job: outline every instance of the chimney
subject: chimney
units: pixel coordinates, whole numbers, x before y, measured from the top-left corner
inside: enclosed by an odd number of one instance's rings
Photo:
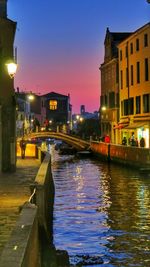
[[[0,0],[0,18],[7,18],[7,0]]]

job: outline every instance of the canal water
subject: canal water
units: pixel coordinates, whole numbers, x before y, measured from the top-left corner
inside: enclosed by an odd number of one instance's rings
[[[54,225],[54,243],[57,249],[67,250],[69,254],[71,264],[75,264],[78,255],[100,256],[103,260],[103,264],[97,265],[87,265],[90,266],[108,266],[106,267],[120,266],[124,267],[129,266],[136,266],[141,267],[150,266],[150,176],[146,175],[140,175],[138,171],[134,169],[122,167],[118,165],[109,165],[99,160],[87,159],[78,159],[71,156],[59,156],[52,146],[51,152],[52,156],[52,163],[53,175],[55,186]]]

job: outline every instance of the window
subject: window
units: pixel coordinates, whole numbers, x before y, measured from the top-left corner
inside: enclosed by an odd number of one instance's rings
[[[105,95],[104,98],[104,103],[107,107],[108,102],[107,95]]]
[[[57,110],[57,101],[55,100],[50,100],[49,103],[49,109],[52,110]]]
[[[130,46],[130,54],[133,54],[133,43],[131,43]]]
[[[137,83],[140,83],[140,62],[137,62]]]
[[[124,106],[123,104],[124,107],[123,106],[124,111],[124,114],[122,115],[128,115],[128,99],[127,99],[122,102],[124,102]]]
[[[128,72],[128,68],[126,68],[126,87],[130,86],[129,85],[129,81],[128,83],[129,77]]]
[[[128,115],[130,115],[134,114],[134,98],[129,98],[128,101]]]
[[[122,50],[120,50],[120,61],[122,61]]]
[[[125,102],[121,101],[121,116],[125,115],[124,114],[124,103]]]
[[[133,85],[133,65],[131,65],[131,85]]]
[[[101,95],[101,106],[107,106],[107,95]]]
[[[116,106],[119,107],[119,93],[116,93]]]
[[[121,69],[120,74],[120,86],[122,90],[123,88],[123,71]]]
[[[143,97],[143,113],[147,113],[150,112],[150,95],[148,94],[144,94]]]
[[[136,51],[139,51],[139,39],[136,39]]]
[[[144,47],[147,47],[148,45],[148,34],[144,34]]]
[[[109,95],[109,108],[114,108],[115,106],[115,93],[114,92],[110,92]]]
[[[116,65],[116,83],[118,83],[119,79],[119,68],[117,63]]]
[[[125,51],[126,57],[128,57],[128,46],[126,46]]]
[[[132,98],[128,98],[130,99],[125,99],[123,102],[123,106],[124,112],[123,116],[124,115],[127,116],[125,115],[130,115],[134,114],[134,99]]]
[[[140,114],[141,112],[141,96],[136,96],[136,114]]]
[[[149,79],[149,69],[148,62],[148,58],[145,58],[145,81],[148,81]]]

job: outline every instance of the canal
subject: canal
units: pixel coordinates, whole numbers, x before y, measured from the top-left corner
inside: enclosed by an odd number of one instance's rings
[[[141,267],[150,266],[150,176],[144,175],[140,175],[138,171],[134,169],[122,167],[118,165],[109,165],[99,160],[89,159],[78,159],[71,156],[60,156],[53,146],[51,149],[53,175],[55,186],[54,224],[54,243],[57,249],[63,249],[68,251],[71,264],[75,264],[79,260],[81,255],[97,256],[102,258],[104,264],[98,265],[87,265],[90,266],[108,266],[106,267],[120,266],[124,267],[129,266],[136,266]]]

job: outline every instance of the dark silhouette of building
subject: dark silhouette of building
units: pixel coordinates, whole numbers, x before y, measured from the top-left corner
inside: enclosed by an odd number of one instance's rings
[[[13,49],[14,41],[16,29],[16,22],[13,21],[7,18],[7,0],[0,0],[0,171],[15,171],[16,167],[16,105],[15,101],[14,82],[13,78],[10,77],[7,71],[6,64],[14,60]]]
[[[58,93],[52,92],[49,93],[42,96],[45,98],[46,117],[46,119],[48,119],[51,125],[50,124],[52,130],[58,130],[58,129],[64,132],[67,132],[68,129],[71,129],[72,120],[71,117],[72,111],[72,107],[70,103],[70,97],[69,93],[67,96]]]
[[[85,112],[85,105],[81,105],[80,109],[80,113],[82,116]]]

